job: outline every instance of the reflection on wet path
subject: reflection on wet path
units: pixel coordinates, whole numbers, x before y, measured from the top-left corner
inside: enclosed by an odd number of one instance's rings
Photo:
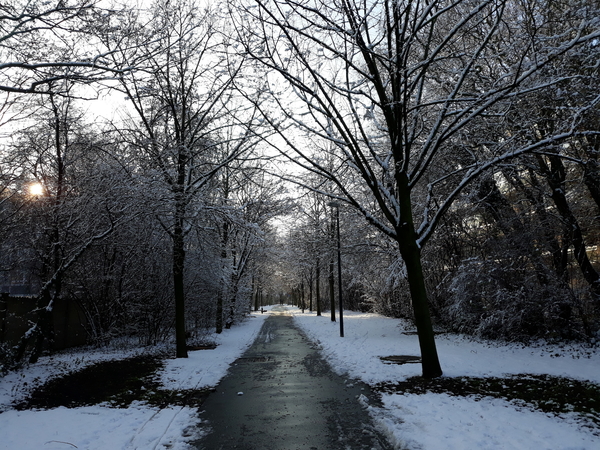
[[[283,308],[279,307],[265,322],[255,342],[249,349],[231,368],[229,372],[205,402],[202,417],[204,423],[208,422],[211,431],[203,440],[197,443],[198,448],[207,450],[226,449],[286,450],[303,449],[387,449],[387,444],[374,429],[368,414],[357,398],[368,393],[368,387],[354,382],[349,382],[333,373],[311,344],[294,325],[292,317],[283,313]]]

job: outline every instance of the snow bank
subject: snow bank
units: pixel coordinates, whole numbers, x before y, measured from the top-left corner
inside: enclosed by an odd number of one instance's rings
[[[521,450],[600,449],[600,438],[581,428],[567,416],[560,418],[520,408],[502,399],[486,398],[479,400],[467,397],[456,397],[445,394],[428,394],[422,395],[409,394],[405,395],[383,395],[385,413],[374,411],[374,415],[391,431],[397,448],[408,449],[433,449]]]

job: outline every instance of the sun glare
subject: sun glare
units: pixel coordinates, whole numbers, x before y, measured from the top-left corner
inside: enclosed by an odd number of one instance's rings
[[[30,195],[35,196],[42,196],[44,192],[43,184],[35,182],[37,183],[32,183],[29,187],[29,191]]]

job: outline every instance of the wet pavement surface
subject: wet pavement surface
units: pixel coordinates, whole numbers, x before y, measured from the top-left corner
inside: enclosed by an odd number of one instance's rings
[[[371,397],[368,386],[355,381],[350,381],[333,373],[314,347],[294,325],[292,317],[285,314],[280,307],[273,310],[274,314],[267,318],[254,344],[231,367],[227,375],[205,401],[201,415],[204,426],[209,426],[209,433],[195,445],[200,449],[285,450],[308,449],[328,450],[343,449],[386,449],[390,448],[383,438],[374,428],[368,413],[358,400],[361,395]]]

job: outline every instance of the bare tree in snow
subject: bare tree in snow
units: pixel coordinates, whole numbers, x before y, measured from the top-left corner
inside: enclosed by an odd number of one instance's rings
[[[117,11],[100,6],[98,0],[74,0],[41,2],[37,1],[11,0],[0,4],[0,56],[2,60],[0,64],[0,91],[25,94],[42,94],[57,93],[57,86],[66,86],[61,81],[88,83],[120,76],[131,68],[113,68],[109,57],[111,50],[103,47],[95,37],[94,29]],[[117,28],[111,31],[116,34],[122,34],[124,30]]]
[[[420,343],[424,377],[434,377],[442,375],[434,339],[420,254],[443,217],[470,182],[496,165],[576,135],[594,134],[577,128],[582,112],[592,107],[598,98],[571,111],[571,118],[540,139],[532,140],[528,129],[505,133],[504,115],[522,96],[570,81],[572,77],[538,78],[538,74],[560,57],[600,38],[595,7],[575,1],[568,5],[573,17],[570,28],[553,34],[531,33],[525,12],[527,4],[504,0],[433,0],[367,0],[363,1],[343,0],[258,0],[241,3],[234,17],[245,52],[263,65],[271,96],[278,108],[262,109],[265,118],[278,130],[286,146],[276,144],[285,156],[305,169],[333,182],[336,190],[321,192],[360,211],[373,226],[396,242],[405,266]],[[333,166],[322,164],[324,151],[334,160]],[[496,132],[491,134],[473,133],[479,126]]]
[[[162,1],[155,4],[148,14],[142,13],[119,19],[128,21],[127,28],[132,31],[126,36],[114,36],[108,23],[102,38],[106,46],[117,49],[111,55],[114,66],[124,70],[135,61],[137,70],[121,77],[117,89],[127,96],[133,112],[126,126],[117,125],[120,135],[138,159],[158,197],[156,216],[172,242],[172,264],[175,308],[177,357],[187,357],[185,334],[185,298],[184,281],[186,254],[186,239],[202,209],[201,198],[217,173],[254,145],[255,107],[236,98],[232,85],[235,78],[240,75],[244,60],[231,52],[227,34],[217,14],[209,8],[201,8],[193,2],[184,0],[176,2]]]
[[[63,296],[64,284],[69,273],[87,251],[112,233],[120,221],[121,206],[99,192],[99,183],[94,186],[97,175],[92,172],[84,174],[93,164],[95,151],[100,145],[96,137],[85,126],[71,98],[51,94],[38,98],[41,105],[36,117],[36,125],[19,133],[10,148],[10,153],[21,157],[21,170],[25,181],[37,181],[40,190],[34,194],[29,192],[27,183],[23,183],[20,192],[26,196],[25,205],[19,216],[20,225],[27,239],[8,239],[7,246],[16,246],[16,253],[35,252],[27,255],[32,261],[24,267],[33,269],[40,282],[37,313],[39,317],[13,350],[17,362],[30,350],[30,361],[36,360],[53,336],[52,311],[57,300]]]

